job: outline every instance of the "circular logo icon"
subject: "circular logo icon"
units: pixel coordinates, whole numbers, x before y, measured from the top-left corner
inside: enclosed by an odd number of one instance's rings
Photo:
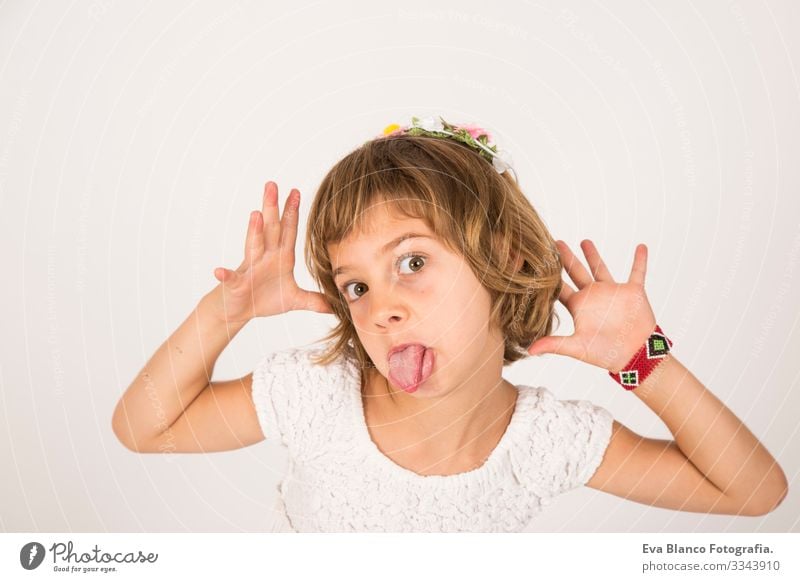
[[[20,562],[23,568],[27,570],[32,570],[36,568],[41,564],[45,557],[45,549],[43,545],[37,542],[29,542],[23,546],[20,552]]]

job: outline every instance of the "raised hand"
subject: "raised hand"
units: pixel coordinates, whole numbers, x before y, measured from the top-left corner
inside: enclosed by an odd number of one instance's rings
[[[214,276],[221,284],[211,292],[214,312],[224,321],[231,323],[245,322],[256,317],[272,316],[293,310],[308,310],[324,313],[334,313],[329,304],[321,293],[300,289],[294,279],[295,251],[298,224],[300,195],[298,190],[292,189],[285,205],[282,219],[279,219],[277,184],[271,181],[265,185],[261,212],[255,210],[251,213],[246,238],[244,260],[237,269],[231,270],[220,267],[214,270]]]
[[[586,269],[563,241],[556,241],[565,270],[578,288],[577,292],[565,281],[558,299],[568,310],[574,321],[575,333],[570,336],[547,336],[535,341],[528,349],[529,354],[554,353],[571,357],[616,373],[623,368],[645,342],[656,325],[656,319],[644,290],[647,258],[647,248],[644,244],[636,245],[633,266],[627,283],[616,283],[591,240],[583,240],[581,245],[592,273]]]

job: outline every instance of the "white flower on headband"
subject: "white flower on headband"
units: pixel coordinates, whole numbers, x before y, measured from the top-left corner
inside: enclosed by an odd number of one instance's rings
[[[492,136],[484,129],[474,125],[456,125],[446,122],[440,117],[430,116],[423,118],[412,117],[412,124],[408,126],[401,126],[397,124],[388,125],[384,130],[382,136],[376,137],[386,137],[400,134],[419,135],[428,135],[434,137],[452,138],[465,144],[476,150],[482,157],[491,162],[496,171],[501,174],[512,167],[512,159],[510,153],[505,150],[499,150],[496,145],[490,143]]]
[[[428,117],[420,119],[414,123],[414,126],[425,130],[431,132],[444,132],[445,129],[442,120],[431,116],[432,117]]]
[[[498,149],[498,150],[492,160],[492,164],[497,171],[502,174],[504,172],[508,169],[512,167],[513,163],[510,153],[506,150]]]

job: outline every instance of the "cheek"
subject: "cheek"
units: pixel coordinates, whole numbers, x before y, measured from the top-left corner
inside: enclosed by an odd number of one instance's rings
[[[348,304],[345,301],[348,314],[349,318],[354,325],[358,329],[362,325],[362,321],[367,312],[364,308],[365,302],[362,300],[357,302]]]
[[[458,281],[452,282],[447,296],[440,306],[453,318],[458,319],[460,323],[459,327],[479,328],[487,323],[491,307],[491,297],[488,291],[478,282],[473,279],[469,279],[465,281]]]

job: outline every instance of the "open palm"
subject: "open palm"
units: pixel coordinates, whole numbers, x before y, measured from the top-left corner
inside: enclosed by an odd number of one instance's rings
[[[586,269],[563,241],[556,242],[565,269],[576,286],[577,291],[564,281],[558,300],[566,307],[574,321],[574,334],[570,336],[546,336],[535,341],[527,350],[531,354],[554,353],[571,357],[613,372],[621,370],[645,342],[656,326],[656,319],[645,292],[644,286],[647,258],[647,247],[643,244],[637,245],[631,273],[626,283],[616,283],[591,240],[583,240],[581,245],[591,272]]]
[[[294,276],[295,256],[299,215],[300,192],[293,188],[284,208],[283,218],[279,216],[277,184],[269,180],[265,186],[262,202],[262,210],[251,212],[245,243],[244,259],[236,271],[220,267],[214,270],[214,275],[220,283],[211,295],[212,304],[219,317],[228,323],[245,322],[256,317],[266,317],[294,310],[308,310],[324,313],[334,313],[323,293],[301,289],[297,284]]]

